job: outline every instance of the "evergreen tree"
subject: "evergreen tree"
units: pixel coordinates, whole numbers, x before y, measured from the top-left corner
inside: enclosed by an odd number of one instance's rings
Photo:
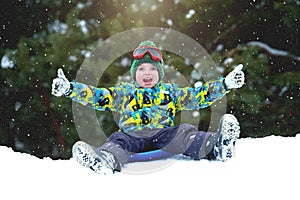
[[[256,1],[207,1],[203,0],[191,1],[153,1],[92,0],[78,1],[46,0],[40,1],[30,0],[6,3],[1,2],[2,27],[1,38],[0,99],[1,122],[0,131],[0,143],[12,147],[16,150],[30,153],[40,157],[49,156],[53,158],[68,158],[74,142],[79,139],[74,125],[70,99],[56,98],[51,95],[51,83],[59,67],[63,68],[69,80],[75,78],[77,71],[89,52],[93,50],[99,40],[104,40],[116,34],[133,28],[150,27],[159,27],[170,28],[188,35],[197,41],[209,52],[216,63],[227,74],[236,64],[243,63],[246,74],[246,85],[240,90],[231,92],[227,98],[228,112],[234,113],[241,121],[242,137],[260,137],[271,135],[293,136],[299,132],[300,128],[297,122],[299,118],[299,60],[299,6],[297,1],[264,0]],[[123,58],[129,58],[131,55],[123,55],[106,70],[99,82],[99,87],[113,86],[118,78],[117,70],[122,75],[130,68],[124,68],[121,63]],[[200,80],[192,78],[193,66],[187,67],[184,59],[165,51],[165,63],[187,76],[193,83]],[[108,133],[117,130],[113,116],[106,113],[97,113],[101,125]],[[210,109],[203,109],[199,128],[207,128],[210,117]],[[288,52],[286,55],[271,51],[258,44],[268,44],[271,48]],[[259,41],[256,46],[250,41]]]

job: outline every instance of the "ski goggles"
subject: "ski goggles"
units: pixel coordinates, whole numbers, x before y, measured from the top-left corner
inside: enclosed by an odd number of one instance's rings
[[[143,46],[136,48],[133,53],[134,60],[135,59],[139,59],[143,58],[146,53],[149,53],[151,57],[153,60],[162,62],[162,55],[161,51],[157,48],[150,46]]]

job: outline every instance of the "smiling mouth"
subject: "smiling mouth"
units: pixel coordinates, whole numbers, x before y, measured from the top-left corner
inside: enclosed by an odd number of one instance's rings
[[[152,82],[153,79],[151,78],[145,78],[142,80],[146,83]]]

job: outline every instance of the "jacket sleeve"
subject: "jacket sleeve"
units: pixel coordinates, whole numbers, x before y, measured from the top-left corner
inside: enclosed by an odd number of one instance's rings
[[[200,87],[194,88],[189,87],[183,88],[177,88],[176,93],[177,98],[176,105],[178,111],[183,110],[195,110],[200,108],[204,108],[209,106],[216,101],[224,97],[229,90],[226,87],[224,83],[224,78],[220,78],[220,79],[215,81],[207,82]]]
[[[97,110],[103,111],[107,110],[112,111],[117,111],[119,103],[117,102],[119,98],[120,87],[119,86],[115,87],[105,88],[99,88],[81,83],[79,83],[74,81],[72,82],[71,83],[71,89],[69,93],[66,96],[79,103],[85,106],[87,106]]]

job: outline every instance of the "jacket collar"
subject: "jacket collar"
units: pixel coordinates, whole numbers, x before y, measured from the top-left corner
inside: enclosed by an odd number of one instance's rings
[[[160,80],[154,87],[148,89],[154,89],[159,87],[163,84],[162,83]],[[135,81],[134,80],[134,84],[136,88],[144,88],[142,87]]]

